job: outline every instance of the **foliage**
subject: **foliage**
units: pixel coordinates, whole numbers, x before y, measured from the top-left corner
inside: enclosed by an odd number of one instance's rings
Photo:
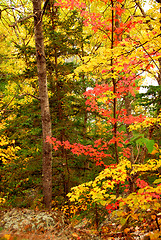
[[[148,129],[157,125],[160,130],[160,115],[155,118],[147,118],[141,114],[138,115],[137,112],[132,113],[131,99],[135,99],[135,95],[139,89],[140,82],[144,79],[140,75],[141,70],[147,71],[150,69],[153,73],[154,66],[160,57],[158,45],[158,35],[155,31],[158,27],[156,22],[152,22],[154,30],[145,32],[142,27],[143,21],[141,18],[137,21],[129,18],[125,21],[127,14],[125,13],[127,6],[121,9],[121,4],[116,5],[111,0],[111,6],[110,3],[106,12],[106,3],[102,5],[102,9],[105,14],[101,15],[94,9],[95,13],[91,11],[95,3],[93,0],[90,6],[90,12],[85,4],[82,5],[78,2],[74,3],[70,1],[59,2],[62,8],[79,9],[84,19],[85,26],[91,26],[94,33],[99,33],[102,42],[99,49],[93,55],[83,56],[83,63],[76,69],[71,77],[78,79],[81,73],[88,75],[90,79],[95,79],[96,84],[95,87],[85,92],[87,111],[98,115],[105,123],[106,132],[109,133],[109,139],[98,139],[91,144],[84,146],[79,143],[71,144],[67,141],[58,141],[56,138],[48,139],[53,145],[54,150],[57,151],[59,147],[70,150],[73,154],[80,155],[80,154],[87,155],[96,161],[98,165],[104,165],[105,169],[92,181],[80,185],[76,187],[72,188],[72,192],[68,194],[70,201],[75,201],[80,205],[88,207],[96,203],[107,207],[107,209],[111,209],[113,205],[117,207],[120,206],[120,211],[126,205],[134,212],[139,208],[138,203],[142,202],[140,209],[144,211],[156,204],[156,211],[159,211],[160,186],[149,186],[147,182],[139,178],[139,176],[144,177],[146,173],[151,172],[156,174],[156,178],[159,177],[160,158],[156,159],[145,160],[140,156],[138,157],[137,149],[135,151],[131,148],[138,147],[143,149],[146,147],[149,153],[153,153],[155,141],[145,134],[142,133],[141,128]],[[141,39],[141,34],[138,36],[134,33],[136,29],[140,29],[145,37]],[[129,194],[127,197],[117,197],[124,192]],[[116,16],[122,19],[121,24],[117,17],[118,26],[116,26]],[[114,165],[107,165],[106,162],[113,160]],[[155,51],[150,52],[150,46],[154,47]],[[108,154],[111,147],[113,154]],[[107,25],[108,20],[113,24]],[[125,188],[128,182],[129,189]],[[151,205],[146,204],[148,199]],[[108,14],[111,10],[112,17]],[[129,130],[133,131],[131,136]],[[153,11],[157,11],[157,6]],[[138,129],[140,133],[135,133]],[[132,157],[133,151],[135,155]],[[129,100],[129,105],[126,104]],[[133,132],[135,134],[132,138]]]
[[[98,214],[105,216],[115,211],[123,227],[130,221],[141,220],[143,215],[147,216],[152,209],[156,215],[160,210],[160,195],[161,191],[160,178],[160,128],[161,124],[160,103],[160,84],[159,80],[161,51],[160,44],[160,24],[159,3],[153,3],[151,8],[144,14],[135,1],[85,1],[59,0],[55,3],[50,1],[46,7],[43,17],[45,50],[47,65],[47,72],[51,113],[54,137],[46,139],[53,144],[53,207],[60,207],[66,200],[66,205],[62,208],[68,216],[73,215],[85,214],[90,218],[95,218],[98,226]],[[0,152],[3,165],[1,180],[2,195],[0,199],[6,199],[10,205],[16,205],[17,197],[27,196],[31,188],[36,190],[34,207],[41,202],[41,125],[38,90],[38,86],[36,78],[36,56],[32,38],[33,20],[29,19],[9,30],[13,34],[4,33],[7,37],[1,36],[3,45],[1,49],[0,76],[2,83],[0,87],[1,107],[1,141]],[[145,81],[149,76],[157,81],[159,86],[148,85],[146,94],[139,92]],[[11,18],[3,8],[2,20],[6,17],[11,24],[15,17],[19,17],[19,13],[14,12]],[[28,12],[32,9],[29,3],[23,11]],[[0,28],[2,33],[3,27],[1,23]]]

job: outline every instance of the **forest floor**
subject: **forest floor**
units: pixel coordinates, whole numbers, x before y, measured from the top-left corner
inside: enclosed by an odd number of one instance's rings
[[[59,212],[51,211],[36,211],[28,209],[19,209],[15,208],[8,210],[0,210],[0,240],[107,240],[138,240],[142,239],[159,240],[161,235],[161,233],[155,229],[156,227],[155,225],[153,231],[149,231],[137,227],[133,228],[126,228],[123,230],[118,231],[119,229],[116,223],[113,223],[108,220],[101,225],[99,232],[96,228],[89,226],[89,220],[85,219],[78,221],[76,220],[72,222],[65,218],[63,214]]]

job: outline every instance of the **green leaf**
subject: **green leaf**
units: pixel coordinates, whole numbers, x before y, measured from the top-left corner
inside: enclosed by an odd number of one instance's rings
[[[126,223],[126,219],[125,218],[121,218],[120,221],[120,222],[122,226]]]
[[[154,144],[155,144],[154,140],[153,140],[146,138],[140,138],[136,140],[136,143],[140,145],[141,146],[145,145],[148,151],[148,153],[152,153],[152,152],[154,148]]]
[[[132,137],[129,143],[131,143],[137,140],[138,139],[143,138],[144,134],[139,134],[141,133],[137,134],[139,133],[135,133],[134,137]]]
[[[147,148],[149,153],[151,153],[153,151],[155,142],[153,141],[155,140],[151,140],[146,138],[145,137],[144,142]]]

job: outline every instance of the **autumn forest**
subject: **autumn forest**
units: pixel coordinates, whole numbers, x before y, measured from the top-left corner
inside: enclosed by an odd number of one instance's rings
[[[123,231],[140,222],[147,223],[150,215],[156,224],[156,229],[160,231],[161,193],[161,97],[161,2],[154,0],[147,1],[139,0],[30,0],[0,0],[0,144],[0,209],[7,209],[13,208],[56,211],[63,212],[68,219],[88,219],[91,225],[98,229],[108,216],[116,216],[119,221],[119,230]],[[72,239],[86,239],[76,235]]]

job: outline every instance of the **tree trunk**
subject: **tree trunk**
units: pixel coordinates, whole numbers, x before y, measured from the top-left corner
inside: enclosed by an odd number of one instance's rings
[[[39,93],[41,105],[42,130],[43,138],[43,148],[42,153],[43,151],[42,170],[43,191],[44,199],[44,203],[46,208],[51,208],[52,194],[52,146],[50,143],[46,142],[46,137],[52,135],[51,128],[51,122],[49,104],[47,85],[46,66],[46,62],[44,48],[43,32],[42,27],[42,19],[41,0],[32,0],[33,4],[34,22],[35,45],[36,46],[37,66],[38,75],[39,89]]]
[[[113,125],[113,130],[114,128],[113,132],[115,139],[114,147],[115,149],[115,159],[117,164],[119,164],[118,146],[116,139],[117,139],[117,121],[115,121],[115,123]],[[112,12],[112,22],[111,39],[111,49],[115,48],[114,47],[114,35],[115,23],[114,8],[113,10],[114,6],[114,2],[115,1],[111,0]],[[113,103],[113,116],[114,120],[117,120],[117,113],[116,115],[117,107],[117,100],[118,99],[114,98]],[[115,95],[116,91],[116,86],[117,84],[115,78],[112,78],[113,86],[113,92]],[[111,68],[113,65],[113,57],[111,57]],[[113,69],[112,72],[113,73],[114,73]]]

